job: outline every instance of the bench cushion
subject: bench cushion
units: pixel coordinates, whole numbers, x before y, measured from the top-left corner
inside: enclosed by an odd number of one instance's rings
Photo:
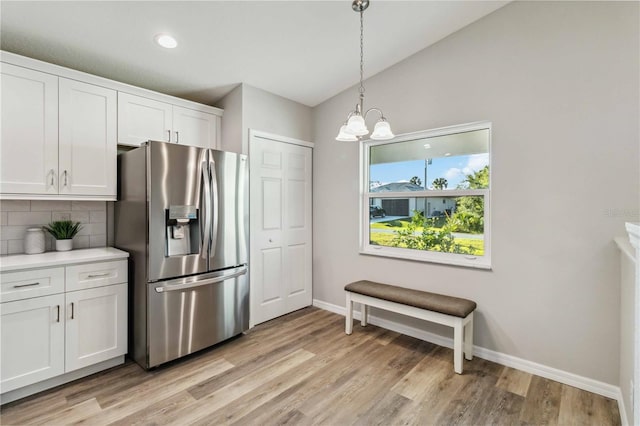
[[[391,285],[384,284],[363,280],[347,284],[344,290],[385,300],[454,316],[464,318],[476,309],[476,303],[470,300],[412,289],[403,288]]]

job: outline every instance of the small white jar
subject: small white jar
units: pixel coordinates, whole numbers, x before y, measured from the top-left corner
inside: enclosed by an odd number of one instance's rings
[[[24,249],[26,254],[34,254],[43,253],[45,250],[45,236],[44,231],[40,228],[28,228],[25,234],[24,241]]]

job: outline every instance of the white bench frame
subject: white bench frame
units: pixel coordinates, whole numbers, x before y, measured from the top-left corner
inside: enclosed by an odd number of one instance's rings
[[[394,302],[352,292],[346,291],[346,326],[345,331],[348,335],[352,334],[353,316],[353,303],[361,303],[361,325],[366,326],[368,322],[369,306],[379,308],[436,323],[449,326],[454,328],[454,371],[458,374],[462,374],[463,368],[463,352],[466,359],[473,360],[473,311],[464,318],[458,317]]]

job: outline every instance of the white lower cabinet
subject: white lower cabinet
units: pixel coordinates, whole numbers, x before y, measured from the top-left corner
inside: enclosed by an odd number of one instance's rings
[[[2,379],[0,385],[3,393],[65,373],[65,337],[64,310],[65,298],[64,294],[48,296],[10,302],[2,303],[1,328],[1,348],[0,371]]]
[[[65,357],[65,371],[68,372],[107,360],[126,353],[127,343],[127,284],[120,284],[105,287],[69,292],[65,296],[67,310],[65,324],[66,334]]]
[[[0,279],[3,283],[2,294],[4,302],[0,306],[1,311],[0,328],[0,387],[3,399],[2,403],[15,399],[11,397],[7,400],[6,396],[13,391],[20,393],[20,397],[90,374],[101,363],[110,363],[119,358],[122,363],[127,350],[127,308],[128,290],[126,268],[127,260],[78,264],[41,269],[28,269],[1,273]],[[47,285],[46,277],[56,277],[60,275],[67,278],[64,285]]]

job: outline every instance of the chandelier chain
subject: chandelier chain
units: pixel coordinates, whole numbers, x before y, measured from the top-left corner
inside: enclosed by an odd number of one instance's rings
[[[361,104],[364,96],[365,88],[364,90],[363,79],[364,64],[363,47],[363,16],[364,10],[360,10],[360,84],[359,91],[361,100]]]

